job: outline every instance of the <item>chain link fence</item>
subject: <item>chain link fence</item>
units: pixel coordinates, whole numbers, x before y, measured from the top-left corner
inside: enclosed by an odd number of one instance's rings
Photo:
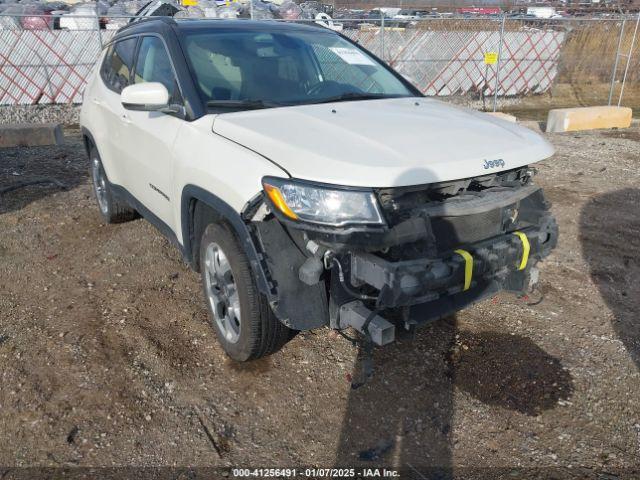
[[[638,28],[640,16],[624,16],[595,19],[581,18],[545,19],[519,18],[504,15],[486,18],[429,18],[407,21],[388,19],[342,19],[325,22],[326,26],[341,30],[343,34],[367,48],[413,82],[425,95],[442,97],[490,109],[542,111],[550,107],[613,104],[624,104],[638,109],[640,105],[640,43]],[[74,15],[73,22],[66,21],[67,28],[59,29],[61,22],[48,16],[27,15],[21,16],[0,14],[0,105],[76,104],[81,102],[86,80],[103,46],[129,18]]]

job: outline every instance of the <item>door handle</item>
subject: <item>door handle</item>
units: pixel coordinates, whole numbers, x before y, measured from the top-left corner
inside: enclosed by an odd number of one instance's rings
[[[126,124],[131,124],[132,122],[130,118],[127,114],[122,114],[121,116],[121,120]]]
[[[92,98],[92,102],[97,105],[100,106],[104,105],[103,104],[103,102],[97,98],[93,97],[95,98]]]

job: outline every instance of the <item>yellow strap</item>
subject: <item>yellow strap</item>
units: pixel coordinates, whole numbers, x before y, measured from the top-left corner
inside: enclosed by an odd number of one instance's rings
[[[512,233],[519,237],[522,243],[523,249],[523,253],[521,261],[518,267],[518,270],[522,270],[526,267],[528,260],[530,249],[530,244],[528,238],[523,232],[517,231]]]
[[[472,276],[473,272],[473,258],[471,254],[465,250],[459,249],[454,251],[464,258],[465,264],[465,275],[463,291],[465,291],[469,289],[471,285]]]

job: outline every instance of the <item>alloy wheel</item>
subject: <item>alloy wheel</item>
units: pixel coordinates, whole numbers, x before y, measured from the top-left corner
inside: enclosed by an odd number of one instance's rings
[[[96,196],[101,212],[106,215],[108,211],[107,188],[106,180],[100,160],[97,158],[92,159],[92,176],[93,184]]]
[[[217,243],[211,242],[207,247],[205,253],[205,286],[207,298],[210,304],[214,319],[220,331],[226,340],[231,343],[237,343],[240,336],[241,320],[240,304],[237,287],[233,275],[230,264],[226,255]]]

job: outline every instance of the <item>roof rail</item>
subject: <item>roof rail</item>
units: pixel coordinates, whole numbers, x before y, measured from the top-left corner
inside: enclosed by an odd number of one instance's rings
[[[130,19],[129,23],[119,29],[117,33],[124,31],[134,26],[139,25],[142,23],[147,23],[151,21],[161,21],[169,25],[175,25],[176,21],[172,17],[164,16],[150,16],[146,17],[140,17],[138,18],[134,17]]]

